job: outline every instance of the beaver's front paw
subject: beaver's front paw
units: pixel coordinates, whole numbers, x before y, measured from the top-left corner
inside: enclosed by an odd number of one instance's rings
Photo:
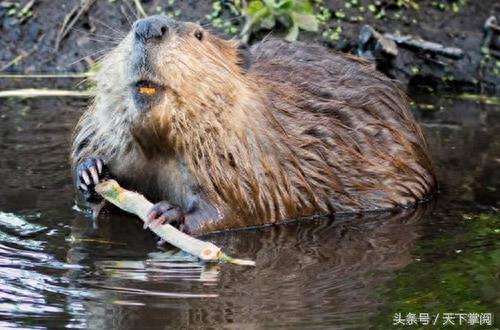
[[[163,201],[154,205],[149,212],[147,219],[144,224],[144,229],[148,228],[146,227],[154,228],[160,225],[169,224],[177,228],[182,231],[186,230],[184,224],[185,218],[183,212],[179,206]]]
[[[93,203],[100,202],[103,198],[95,192],[95,186],[102,181],[109,178],[109,172],[102,159],[90,158],[81,163],[77,166],[76,173],[76,185],[78,189],[84,196],[86,201]]]

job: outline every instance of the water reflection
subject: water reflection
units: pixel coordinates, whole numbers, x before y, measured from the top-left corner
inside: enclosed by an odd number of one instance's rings
[[[87,301],[83,308],[92,312],[84,318],[87,326],[109,328],[118,323],[123,328],[153,328],[161,324],[182,324],[186,326],[216,326],[222,324],[293,324],[305,320],[322,325],[359,324],[375,313],[378,305],[383,302],[375,295],[375,288],[390,277],[393,270],[401,268],[412,262],[411,247],[420,234],[422,223],[430,211],[431,203],[415,209],[397,212],[376,213],[359,217],[341,217],[334,219],[320,219],[306,223],[297,223],[248,231],[233,232],[206,237],[235,255],[256,258],[257,268],[204,264],[181,252],[170,250],[163,252],[151,252],[140,258],[126,257],[126,251],[109,250],[106,246],[95,246],[90,257],[81,254],[83,242],[68,251],[70,255],[78,250],[79,263],[89,262],[93,274],[87,276],[92,293],[100,299]],[[131,223],[130,219],[114,216],[113,221],[100,223],[100,239],[118,242],[129,241],[121,229],[113,226],[115,222]],[[148,233],[141,231],[138,223],[129,229],[136,231],[134,239],[151,238]],[[84,250],[90,251],[92,246],[87,246]]]
[[[435,109],[443,108],[439,111],[422,111],[417,113],[430,147],[433,160],[438,172],[441,191],[440,200],[458,207],[466,207],[475,208],[479,205],[486,208],[500,209],[500,106],[490,105],[477,102],[459,102],[451,98],[429,97],[429,95],[416,95],[414,99],[435,105]]]

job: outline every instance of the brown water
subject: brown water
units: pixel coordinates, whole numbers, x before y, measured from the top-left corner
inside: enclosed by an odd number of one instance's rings
[[[420,106],[416,113],[423,125],[437,169],[442,191],[437,200],[412,210],[380,213],[357,217],[336,218],[214,235],[206,237],[233,255],[257,260],[257,267],[251,268],[230,265],[204,264],[175,249],[158,249],[154,235],[143,230],[139,220],[124,215],[108,214],[95,221],[87,214],[74,208],[75,198],[67,158],[71,129],[84,107],[83,101],[57,99],[13,100],[0,99],[0,327],[49,328],[133,329],[182,327],[247,328],[285,327],[290,328],[392,328],[394,313],[490,313],[498,317],[500,257],[500,108],[494,105],[425,95],[419,99],[435,108]]]

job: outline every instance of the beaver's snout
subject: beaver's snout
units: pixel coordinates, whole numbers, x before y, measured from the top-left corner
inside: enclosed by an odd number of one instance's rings
[[[147,18],[136,21],[133,26],[134,36],[136,42],[145,43],[152,41],[160,41],[168,34],[169,30],[173,29],[176,24],[174,20],[168,17],[164,16],[153,16]]]
[[[136,21],[133,26],[133,45],[130,64],[131,72],[131,88],[134,101],[139,109],[144,111],[150,109],[150,107],[159,101],[164,91],[161,81],[156,75],[150,60],[151,53],[151,48],[155,48],[155,44],[157,44],[167,37],[174,29],[177,23],[172,19],[165,16],[154,16]]]

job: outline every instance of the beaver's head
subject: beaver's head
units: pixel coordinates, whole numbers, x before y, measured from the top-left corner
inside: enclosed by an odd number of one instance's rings
[[[247,63],[244,50],[239,43],[233,40],[223,40],[196,24],[185,22],[179,22],[164,16],[153,16],[134,23],[130,36],[125,41],[130,49],[126,62],[128,74],[128,84],[136,109],[140,111],[162,110],[162,112],[173,114],[177,111],[201,111],[200,106],[210,106],[212,102],[229,101],[237,91],[244,75]]]
[[[135,22],[131,31],[117,47],[107,55],[103,61],[97,79],[97,95],[94,108],[103,116],[103,122],[112,122],[114,126],[129,128],[136,140],[143,146],[151,146],[156,141],[163,145],[167,134],[168,144],[176,143],[190,135],[200,134],[218,127],[227,127],[226,122],[236,123],[236,119],[241,116],[241,108],[255,98],[249,73],[249,50],[236,40],[224,40],[195,23],[179,22],[164,16],[152,16]]]

